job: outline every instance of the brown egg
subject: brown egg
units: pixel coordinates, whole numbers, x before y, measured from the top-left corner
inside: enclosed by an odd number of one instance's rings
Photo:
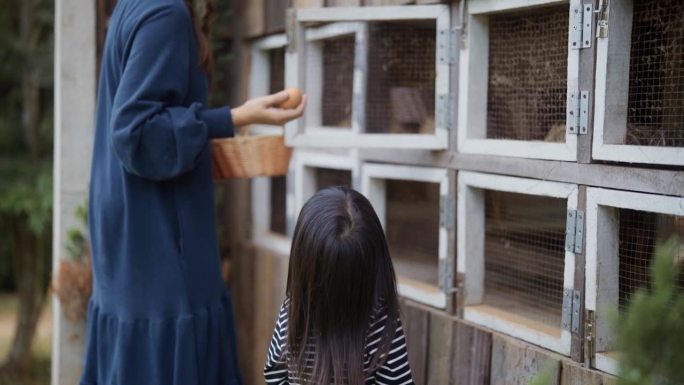
[[[284,91],[289,94],[289,98],[287,100],[280,104],[280,108],[285,109],[293,109],[300,105],[302,99],[302,95],[301,91],[297,88],[289,88]]]

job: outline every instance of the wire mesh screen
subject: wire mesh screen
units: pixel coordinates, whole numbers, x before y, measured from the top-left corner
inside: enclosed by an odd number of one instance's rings
[[[287,180],[285,176],[281,176],[277,177],[272,177],[270,185],[270,230],[275,233],[286,235],[286,225],[287,221],[286,212],[286,203],[287,193],[286,184]]]
[[[389,247],[397,275],[434,285],[438,284],[438,260],[440,195],[439,184],[409,181],[386,180],[386,234]]]
[[[666,241],[673,236],[678,236],[679,248],[674,258],[679,270],[676,286],[684,296],[684,217],[625,209],[620,209],[619,214],[619,311],[625,311],[631,297],[639,288],[650,288],[650,267],[653,260],[656,247],[659,243]]]
[[[285,48],[279,48],[277,49],[269,50],[270,69],[269,70],[269,89],[271,94],[281,91],[285,88]]]
[[[369,39],[366,114],[365,131],[376,133],[434,133],[435,125],[436,27],[434,22],[423,23],[409,22],[379,22],[369,24]]]
[[[350,128],[352,115],[353,86],[355,47],[355,39],[354,35],[331,39],[327,39],[322,42],[322,109],[321,113],[322,125],[328,127],[339,127]]]
[[[565,142],[566,105],[567,91],[568,21],[569,5],[559,5],[538,9],[500,13],[489,16],[489,67],[487,121],[487,138],[534,141]]]
[[[561,324],[565,254],[566,201],[562,199],[505,192],[485,191],[485,292],[484,303],[550,326],[557,327]]]
[[[351,187],[352,181],[352,175],[350,170],[343,170],[324,168],[315,168],[316,188],[317,191],[324,188],[332,186],[342,186]]]
[[[684,3],[680,0],[638,0],[634,2],[631,41],[627,130],[626,144],[656,146],[684,147]]]

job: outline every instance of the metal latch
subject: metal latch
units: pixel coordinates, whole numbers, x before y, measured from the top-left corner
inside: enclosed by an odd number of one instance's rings
[[[568,131],[569,134],[578,135],[583,135],[588,133],[588,122],[590,95],[590,91],[571,91],[568,96],[568,103],[567,110],[568,118],[567,120],[569,124]]]
[[[455,291],[453,287],[453,259],[449,258],[445,259],[439,259],[439,286],[441,291],[446,294],[449,294]]]
[[[566,231],[565,251],[576,253],[582,253],[582,247],[584,231],[584,212],[580,210],[569,210],[567,216]]]
[[[579,4],[571,7],[570,26],[570,45],[572,49],[576,49],[587,48],[591,46],[592,34],[593,6],[592,4]]]
[[[562,329],[570,331],[574,334],[579,333],[581,298],[578,290],[565,289],[563,297],[562,318]]]
[[[440,198],[440,226],[448,230],[453,230],[454,226],[454,212],[455,214],[454,199],[450,196],[446,195],[442,195]]]

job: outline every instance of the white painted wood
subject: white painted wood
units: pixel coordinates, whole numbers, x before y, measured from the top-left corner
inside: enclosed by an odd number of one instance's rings
[[[458,151],[462,153],[570,161],[577,161],[577,136],[569,134],[567,129],[564,143],[555,143],[540,141],[486,139],[487,126],[489,39],[489,13],[514,10],[549,4],[565,3],[569,1],[520,0],[510,1],[472,0],[468,4],[468,14],[463,17],[467,20],[465,38],[460,50],[459,81],[459,94],[465,96],[458,99]],[[567,77],[568,93],[579,89],[579,50],[572,49],[568,40],[568,62]],[[581,0],[570,0],[570,5],[579,5]],[[571,122],[569,118],[565,126]]]
[[[448,196],[450,180],[447,170],[435,168],[374,164],[367,163],[361,165],[361,191],[371,202],[384,228],[386,224],[386,193],[385,180],[401,180],[434,183],[438,183],[440,187],[440,196]],[[399,286],[400,294],[415,301],[441,308],[446,308],[446,295],[439,290],[439,283],[435,282],[432,286],[421,282],[416,282],[406,278],[399,277],[400,282]],[[440,225],[438,239],[438,260],[446,260],[448,247],[448,230]]]
[[[294,217],[298,216],[301,209],[308,199],[316,193],[315,168],[324,168],[340,170],[348,170],[352,172],[352,181],[355,180],[356,173],[359,168],[357,158],[348,155],[338,155],[297,149],[292,157],[294,177]],[[351,187],[357,188],[355,185]]]
[[[57,274],[61,260],[66,257],[65,240],[68,229],[80,226],[74,214],[75,209],[86,202],[92,153],[93,134],[95,125],[96,80],[96,43],[95,2],[82,2],[78,0],[56,0],[55,6],[54,95],[54,152],[53,173],[54,177],[53,200],[53,235],[52,266],[53,274]],[[53,308],[51,370],[51,385],[75,384],[79,382],[83,366],[84,343],[86,330],[85,323],[71,323],[64,318],[59,301],[53,295],[52,300]]]
[[[618,209],[627,209],[679,216],[684,216],[684,197],[666,196],[598,188],[587,188],[586,228],[585,305],[588,310],[595,310],[596,329],[597,368],[615,374],[615,360],[609,355],[603,355],[599,363],[598,353],[610,352],[615,348],[613,324],[610,315],[618,310],[619,298],[619,226]]]
[[[567,3],[569,0],[506,0],[504,1],[500,0],[468,0],[468,10],[470,14],[480,14],[497,12],[501,11],[521,9],[549,5]]]
[[[271,35],[258,39],[253,42],[253,48],[261,51],[282,48],[287,46],[287,38],[286,34],[274,34],[276,35]]]
[[[368,34],[366,22],[388,20],[435,20],[437,42],[440,38],[440,30],[448,31],[450,24],[450,8],[446,5],[428,5],[423,6],[343,8],[345,7],[309,9],[301,9],[297,11],[297,30],[304,35],[308,43],[295,45],[296,51],[288,55],[287,84],[305,89],[308,96],[309,103],[305,117],[297,122],[286,125],[286,144],[298,147],[342,147],[405,148],[448,149],[449,131],[441,119],[435,119],[437,124],[434,134],[364,134],[365,99],[367,88],[367,44]],[[319,42],[323,39],[352,34],[356,35],[355,65],[353,93],[361,102],[352,104],[352,129],[338,127],[321,127],[322,71],[322,60]],[[440,63],[438,50],[436,50],[436,68],[435,91],[436,101],[446,97],[449,92],[450,74],[448,63]],[[315,27],[304,27],[308,22],[336,22],[331,24]],[[439,105],[435,104],[435,117],[438,116]]]
[[[610,374],[617,375],[619,374],[619,362],[612,356],[608,354],[600,353],[596,353],[595,360],[596,369],[600,370]]]
[[[513,315],[500,308],[495,311],[483,311],[483,307],[479,306],[484,300],[484,269],[485,257],[484,252],[485,210],[484,191],[491,190],[557,198],[567,200],[567,210],[576,210],[578,203],[578,186],[571,184],[506,176],[461,171],[458,176],[457,245],[457,271],[465,277],[465,318],[469,320],[567,355],[570,351],[571,336],[569,331],[562,330],[560,325],[551,333],[543,332],[529,326],[530,322],[522,317]],[[565,252],[563,283],[565,289],[574,289],[575,263],[575,253]]]
[[[627,145],[621,144],[626,135],[630,56],[633,5],[632,0],[614,0],[609,3],[609,18],[608,37],[596,39],[597,54],[596,65],[595,108],[593,147],[592,156],[596,159],[634,163],[671,165],[684,166],[684,147],[666,147]]]
[[[364,27],[366,23],[356,22],[341,22],[337,23],[328,24],[318,27],[312,28],[308,28],[305,33],[306,40],[309,42],[334,38],[350,35],[354,35]]]
[[[435,19],[439,17],[444,8],[449,8],[444,5],[418,5],[414,6],[381,6],[357,7],[306,8],[298,10],[297,15],[298,20],[302,22],[322,22],[345,21],[364,21],[387,20],[418,20]]]
[[[488,312],[475,308],[470,308],[466,307],[464,310],[464,319],[471,322],[475,323],[520,339],[567,356],[570,352],[571,335],[569,331],[563,330],[559,330],[560,336],[545,333],[536,328],[527,326],[526,324],[513,322],[511,320],[499,317]]]

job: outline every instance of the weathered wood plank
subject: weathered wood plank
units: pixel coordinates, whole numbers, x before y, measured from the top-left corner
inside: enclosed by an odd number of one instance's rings
[[[534,178],[599,187],[637,191],[669,195],[684,196],[684,171],[640,168],[603,164],[586,164],[571,162],[477,155],[419,150],[403,150],[399,152],[395,150],[377,149],[363,149],[358,152],[362,160],[422,166],[443,167],[460,170],[466,170]]]
[[[428,310],[410,301],[402,299],[400,302],[402,310],[402,320],[407,343],[407,347],[409,356],[409,361],[414,379],[417,385],[422,385],[426,384],[427,366],[428,338],[429,323],[428,314]]]
[[[580,50],[579,77],[579,90],[590,92],[587,128],[587,133],[582,135],[578,135],[577,146],[577,160],[581,163],[591,163],[592,159],[593,122],[594,94],[595,59],[596,43],[594,38],[595,34],[593,30],[590,36],[592,46]],[[595,0],[582,0],[583,5],[593,4]]]
[[[453,334],[451,368],[450,372],[451,376],[449,384],[458,385],[489,385],[490,381],[490,372],[492,341],[492,337],[491,333],[480,329],[458,320],[453,322]]]
[[[586,250],[586,237],[582,238],[582,253],[575,253],[575,260],[574,289],[580,292],[580,309],[584,309],[585,289],[585,272]],[[573,360],[581,363],[584,359],[584,318],[585,312],[580,310],[579,332],[572,334],[570,355]],[[581,184],[578,189],[578,205],[577,209],[582,211],[587,212],[587,187]]]
[[[292,4],[292,0],[265,0],[265,31],[267,34],[283,32],[286,27],[286,11]]]
[[[453,325],[454,319],[443,313],[434,311],[429,313],[429,342],[427,380],[427,384],[448,384],[451,373],[451,362],[452,346],[453,340],[452,335],[454,330]]]
[[[347,6],[361,6],[362,4],[362,0],[326,0],[326,6],[330,7]]]
[[[248,0],[244,6],[244,16],[245,22],[243,23],[245,31],[244,36],[249,38],[261,36],[266,33],[265,14],[265,0]]]
[[[307,8],[324,7],[326,1],[322,0],[294,0],[294,4],[296,8]]]
[[[528,385],[532,379],[541,372],[546,370],[550,371],[550,378],[549,385],[558,385],[559,383],[561,369],[559,357],[546,352],[523,342],[504,336],[494,334],[492,341],[491,374],[490,385]]]
[[[254,378],[252,367],[253,363],[251,358],[254,344],[253,342],[254,320],[254,285],[255,249],[250,246],[246,246],[237,251],[238,257],[233,260],[231,264],[231,288],[235,310],[235,323],[240,369],[244,377],[245,383],[250,384],[257,383],[258,378]]]
[[[449,282],[451,290],[447,294],[447,305],[446,310],[448,314],[457,315],[458,310],[457,295],[455,288],[457,287],[458,283],[456,279],[457,275],[456,258],[457,251],[456,246],[457,235],[456,230],[456,221],[457,215],[456,211],[457,203],[457,172],[453,170],[448,171],[449,181],[449,196],[453,203],[452,209],[454,210],[452,219],[453,221],[450,228],[448,228],[447,239],[447,260],[451,261],[450,265],[451,271],[451,279]]]
[[[382,6],[401,5],[412,4],[416,2],[413,0],[365,0],[365,5],[368,6]]]
[[[561,385],[616,385],[616,378],[610,375],[600,372],[582,367],[581,365],[565,360],[562,363]]]

